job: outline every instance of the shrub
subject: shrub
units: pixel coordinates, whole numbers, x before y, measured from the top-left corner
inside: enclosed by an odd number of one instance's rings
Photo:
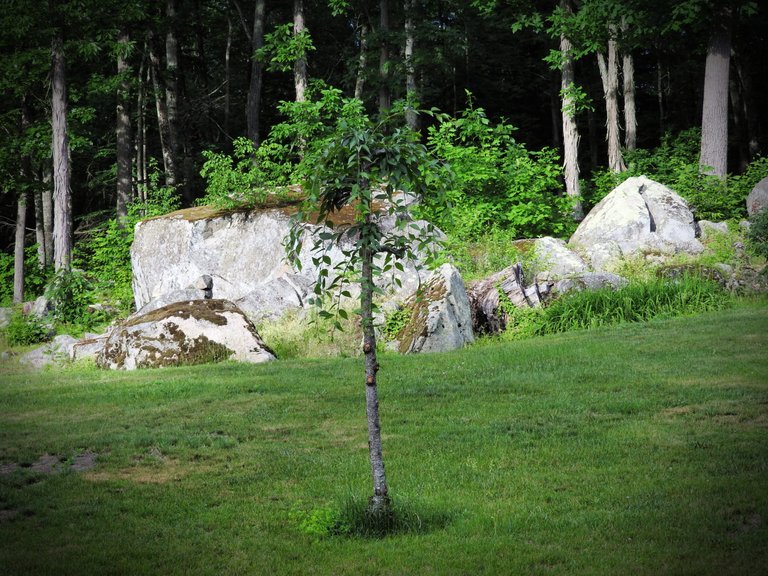
[[[748,243],[750,248],[756,255],[768,258],[768,208],[766,208],[751,217],[751,225],[747,234]]]
[[[432,152],[450,166],[453,176],[448,196],[451,206],[450,213],[436,212],[427,202],[421,209],[421,215],[432,221],[450,234],[462,240],[474,239],[493,230],[507,231],[516,237],[529,237],[547,234],[564,236],[572,225],[570,200],[561,194],[559,157],[554,150],[546,148],[537,152],[530,151],[513,139],[514,126],[504,122],[494,125],[487,118],[483,109],[472,107],[470,98],[470,107],[457,118],[439,116],[440,122],[428,130],[428,145]]]
[[[704,174],[699,165],[700,129],[691,129],[673,136],[667,133],[659,147],[650,150],[642,149],[624,152],[627,170],[618,175],[606,169],[595,171],[589,184],[585,188],[585,203],[588,208],[596,204],[614,188],[631,176],[645,175],[670,187],[688,201],[697,218],[717,221],[740,218],[745,215],[745,200],[752,187],[762,178],[768,175],[768,159],[760,158],[751,163],[743,175],[731,175],[725,180]]]
[[[7,343],[11,346],[23,346],[40,343],[50,340],[50,330],[43,323],[40,319],[33,315],[23,315],[20,311],[16,311],[12,316],[8,325],[4,330]]]
[[[96,319],[89,310],[89,306],[93,303],[92,298],[92,285],[81,270],[73,269],[69,270],[63,269],[58,272],[46,290],[45,296],[53,303],[55,320],[63,323],[87,325],[93,324]]]

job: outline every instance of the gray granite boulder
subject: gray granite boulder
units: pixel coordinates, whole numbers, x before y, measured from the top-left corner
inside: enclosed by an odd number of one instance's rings
[[[397,336],[398,350],[403,353],[430,352],[443,352],[457,349],[474,341],[471,312],[468,297],[463,281],[456,268],[449,264],[444,264],[430,275],[421,289],[405,301],[404,308],[410,311],[410,317],[407,323]]]
[[[47,366],[65,363],[70,360],[72,353],[72,349],[79,340],[69,335],[58,335],[50,342],[25,354],[18,359],[20,363],[34,369],[41,369]]]
[[[112,369],[130,369],[207,363],[229,359],[243,362],[258,363],[274,360],[275,356],[264,343],[251,322],[239,308],[231,302],[219,299],[204,299],[188,302],[174,303],[147,313],[132,316],[111,332],[97,358],[97,366]]]
[[[668,188],[644,176],[629,178],[610,193],[590,211],[569,241],[569,246],[583,254],[590,260],[593,269],[599,271],[609,269],[624,257],[648,253],[671,255],[680,253],[697,254],[703,250],[702,244],[697,240],[693,214],[684,199]]]
[[[752,216],[765,209],[768,205],[768,176],[759,181],[748,195],[746,202],[748,215]]]

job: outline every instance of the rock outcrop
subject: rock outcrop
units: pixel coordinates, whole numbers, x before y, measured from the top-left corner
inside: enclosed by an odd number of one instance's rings
[[[458,349],[474,341],[470,308],[466,290],[458,270],[450,264],[444,264],[427,279],[423,287],[405,301],[404,308],[410,311],[410,317],[405,326],[397,336],[398,350],[403,353],[430,352],[442,352]]]
[[[752,216],[767,208],[768,206],[768,176],[759,181],[751,191],[746,199],[748,216]]]
[[[97,363],[100,367],[112,369],[130,369],[207,363],[229,359],[238,361],[256,363],[274,360],[275,356],[264,343],[253,325],[239,308],[229,301],[217,299],[206,299],[171,304],[144,314],[137,314],[127,319],[124,323],[112,330],[97,358]]]
[[[319,272],[311,250],[314,238],[323,231],[322,227],[307,224],[301,258],[301,271],[294,270],[285,258],[284,241],[290,229],[295,208],[288,206],[247,211],[217,211],[207,207],[187,209],[137,223],[131,254],[134,299],[137,311],[155,300],[161,305],[189,299],[190,291],[201,290],[195,284],[202,278],[210,278],[209,297],[236,302],[253,321],[274,317],[287,309],[304,307]],[[409,264],[394,272],[399,284],[389,275],[382,276],[377,282],[384,291],[398,291],[403,299],[418,287],[420,279],[416,265]],[[343,249],[352,247],[351,240],[347,245],[333,246],[324,254],[331,262],[324,266],[329,269],[343,260]],[[398,234],[393,218],[381,217],[381,224],[385,233]],[[419,222],[411,222],[409,226],[419,226]]]
[[[697,240],[693,214],[685,201],[672,190],[644,176],[629,178],[610,193],[591,210],[569,241],[569,246],[585,255],[595,271],[609,270],[623,258],[637,254],[654,253],[669,255],[680,253],[699,254],[704,246]]]

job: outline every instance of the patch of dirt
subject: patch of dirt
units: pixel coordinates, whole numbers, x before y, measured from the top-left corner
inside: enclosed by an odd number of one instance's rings
[[[19,514],[18,510],[11,509],[9,510],[0,510],[0,523],[14,519]]]
[[[0,465],[0,476],[5,476],[10,475],[19,470],[27,470],[35,474],[44,475],[59,474],[69,470],[80,473],[93,469],[97,465],[98,454],[89,451],[73,456],[72,461],[67,461],[66,457],[57,455],[45,454],[32,463],[17,463],[13,462]]]
[[[176,460],[170,459],[164,457],[161,463],[150,465],[138,464],[134,466],[115,471],[97,471],[89,472],[84,475],[84,479],[94,482],[106,482],[120,480],[141,484],[164,484],[181,480],[189,471],[188,467]]]

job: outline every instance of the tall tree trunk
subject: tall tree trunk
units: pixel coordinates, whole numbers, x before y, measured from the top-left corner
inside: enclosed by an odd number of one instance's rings
[[[166,0],[166,16],[168,23],[165,42],[166,54],[166,101],[168,124],[169,147],[174,160],[174,164],[177,169],[175,176],[177,184],[181,184],[183,198],[187,205],[191,205],[193,200],[189,186],[190,182],[180,182],[180,172],[177,167],[184,165],[182,160],[183,138],[179,112],[179,55],[178,42],[176,36],[176,0]]]
[[[254,18],[251,36],[251,71],[249,88],[247,100],[247,133],[254,145],[258,146],[260,142],[260,108],[263,74],[263,65],[256,57],[256,52],[263,47],[264,37],[265,0],[255,0]]]
[[[146,82],[145,71],[146,57],[143,56],[139,69],[137,81],[137,100],[136,104],[137,112],[137,126],[135,146],[137,190],[139,199],[142,203],[146,201],[146,189],[148,177],[147,161],[146,128]]]
[[[43,194],[41,189],[36,189],[33,195],[35,222],[35,233],[37,249],[38,264],[39,268],[44,268],[47,264],[46,260],[45,241],[46,243],[44,224],[44,215],[42,202]]]
[[[564,155],[564,176],[567,194],[573,203],[572,214],[574,219],[578,221],[582,220],[584,216],[580,198],[578,154],[579,134],[575,118],[576,112],[576,103],[572,93],[574,86],[574,63],[572,54],[573,46],[571,41],[565,34],[561,33],[560,40],[560,49],[562,56],[561,76],[562,112]],[[561,0],[561,6],[567,13],[572,10],[569,0]]]
[[[389,9],[388,0],[380,0],[380,25],[379,29],[380,39],[380,50],[379,73],[380,78],[379,97],[379,111],[382,115],[389,111],[391,104],[391,93],[389,85]]]
[[[117,179],[117,198],[116,207],[117,219],[120,227],[124,226],[128,213],[128,205],[132,196],[132,140],[130,115],[128,111],[130,94],[130,85],[129,80],[130,68],[127,61],[129,42],[129,37],[126,31],[122,30],[118,32],[117,72],[119,79],[119,84],[117,92],[116,125]]]
[[[24,256],[25,246],[26,224],[27,192],[21,192],[18,197],[17,202],[17,212],[15,234],[14,265],[13,296],[13,303],[18,304],[23,302],[24,296],[24,286],[25,282],[24,271]]]
[[[373,276],[373,253],[370,247],[362,247],[361,251],[362,267],[361,308],[361,318],[363,330],[363,349],[365,357],[366,412],[368,425],[368,434],[369,454],[373,484],[373,495],[369,501],[369,508],[376,513],[385,510],[389,504],[388,488],[383,458],[376,376],[379,367],[376,355],[376,341],[372,310],[372,301],[374,289]],[[370,215],[365,219],[369,225],[373,226]]]
[[[615,40],[611,39],[608,43],[608,62],[602,52],[597,55],[606,104],[606,117],[609,169],[618,174],[626,170],[621,151],[620,144],[619,114],[618,103],[618,82],[617,45]]]
[[[223,131],[225,136],[229,138],[230,128],[229,130],[230,118],[231,88],[231,57],[232,35],[232,22],[230,16],[227,19],[227,36],[225,52],[225,78],[224,85],[225,89],[224,102],[224,106]],[[251,134],[249,130],[248,135],[250,139]],[[258,145],[257,141],[254,145]],[[218,137],[215,139],[218,141]]]
[[[156,105],[156,109],[162,154],[166,186],[175,187],[177,183],[177,168],[176,159],[170,147],[170,128],[168,118],[168,112],[166,104],[166,92],[164,80],[161,71],[161,59],[156,45],[154,36],[150,33],[148,40],[150,59],[151,76]]]
[[[417,85],[414,64],[415,30],[413,21],[415,2],[414,0],[405,0],[404,4],[405,22],[405,47],[404,52],[406,76],[406,98],[409,104],[414,104],[417,99]],[[406,111],[406,123],[409,128],[413,130],[418,130],[418,116],[415,110],[409,106]]]
[[[365,79],[365,75],[367,63],[368,33],[368,24],[362,23],[359,28],[359,34],[360,48],[358,60],[358,67],[356,76],[356,80],[354,92],[354,97],[362,101]]]
[[[306,99],[306,92],[308,80],[307,75],[307,57],[306,53],[302,53],[294,64],[294,82],[295,86],[296,102],[304,102]],[[293,9],[293,32],[296,37],[306,32],[306,28],[304,14],[304,0],[294,0]]]
[[[666,122],[664,101],[663,78],[663,71],[661,57],[659,56],[657,60],[657,98],[659,121],[659,136],[660,138],[664,136]]]
[[[628,51],[623,54],[622,62],[624,109],[625,131],[625,148],[628,150],[635,150],[637,145],[637,127],[634,74],[634,63],[632,53]]]
[[[53,158],[54,206],[53,240],[54,246],[54,266],[56,271],[69,269],[71,265],[72,239],[72,225],[69,152],[67,120],[67,92],[65,58],[63,50],[63,37],[59,29],[52,40],[52,154]]]
[[[47,164],[43,169],[43,182],[44,186],[41,192],[41,203],[42,211],[43,231],[45,246],[45,265],[50,266],[54,264],[54,236],[53,232],[54,226],[54,215],[53,186],[52,165]]]
[[[725,178],[727,170],[728,134],[728,108],[729,74],[731,43],[730,9],[725,7],[711,36],[706,60],[702,117],[702,134],[700,164],[707,173]]]

